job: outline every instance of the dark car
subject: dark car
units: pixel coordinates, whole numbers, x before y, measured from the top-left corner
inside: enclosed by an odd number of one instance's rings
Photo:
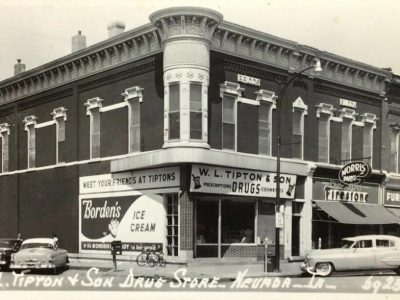
[[[20,247],[21,247],[22,241],[21,239],[5,238],[0,238],[0,268],[1,270],[5,270],[9,268],[10,264],[11,256],[11,254],[16,252],[19,251]]]

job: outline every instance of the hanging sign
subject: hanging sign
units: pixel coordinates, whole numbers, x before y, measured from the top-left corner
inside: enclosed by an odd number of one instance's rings
[[[278,212],[277,212],[275,216],[275,224],[276,222],[275,227],[278,228],[283,228],[284,219],[283,214],[284,213]]]
[[[277,176],[276,173],[263,172],[248,170],[209,166],[192,165],[191,184],[191,191],[193,192],[218,194],[241,195],[247,196],[268,197],[272,198],[276,197]],[[283,199],[293,199],[295,194],[296,175],[280,174],[280,197]]]
[[[363,181],[362,180],[370,176],[372,171],[370,165],[364,162],[360,161],[356,161],[347,164],[340,169],[339,172],[339,178],[340,182],[347,185],[348,184],[359,184]]]

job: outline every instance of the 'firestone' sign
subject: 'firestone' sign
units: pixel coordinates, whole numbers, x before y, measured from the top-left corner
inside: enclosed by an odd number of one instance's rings
[[[276,197],[276,189],[277,177],[276,173],[261,172],[249,170],[237,169],[208,166],[192,165],[191,186],[191,192],[236,195],[250,196],[267,197]],[[293,199],[295,194],[296,175],[281,174],[280,179],[280,194],[281,198],[289,199]]]
[[[370,177],[371,173],[371,168],[367,163],[360,161],[355,161],[357,162],[352,162],[347,164],[340,169],[339,172],[339,178],[340,182],[347,185],[348,184],[360,184],[364,178]]]

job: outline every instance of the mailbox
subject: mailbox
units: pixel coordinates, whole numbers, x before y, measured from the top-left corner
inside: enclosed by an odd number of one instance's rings
[[[122,254],[122,242],[118,240],[119,241],[112,241],[111,244],[111,251],[117,254]]]

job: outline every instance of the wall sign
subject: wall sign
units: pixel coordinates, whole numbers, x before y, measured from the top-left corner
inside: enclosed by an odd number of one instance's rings
[[[275,227],[278,228],[283,228],[284,218],[283,213],[279,212],[278,211],[275,215]]]
[[[247,84],[258,86],[262,85],[261,84],[261,80],[257,78],[255,78],[240,74],[237,74],[237,81],[240,82]]]
[[[348,185],[340,183],[339,180],[332,180],[319,178],[314,180],[313,187],[313,199],[316,200],[339,201],[342,202],[353,202],[374,204],[378,204],[379,194],[379,184],[364,184],[356,185],[352,184]]]
[[[356,109],[357,105],[357,103],[353,101],[345,99],[342,99],[341,97],[340,101],[340,105],[343,106],[352,108]]]
[[[84,194],[108,192],[124,191],[139,190],[152,188],[153,189],[157,188],[176,187],[180,185],[180,178],[179,167],[173,167],[171,168],[165,168],[145,170],[136,172],[129,172],[91,176],[80,177],[80,194]]]
[[[362,180],[370,176],[371,174],[371,167],[367,163],[360,161],[354,161],[356,162],[351,162],[343,166],[339,171],[339,179],[341,183],[346,184],[360,184]]]
[[[384,201],[384,205],[391,206],[393,206],[400,207],[400,191],[388,190],[386,190],[386,193]]]
[[[276,198],[276,186],[277,178],[276,173],[261,172],[249,170],[238,169],[209,166],[192,165],[191,186],[190,190],[193,192],[219,194],[238,195]],[[286,199],[293,199],[295,194],[296,175],[281,174],[280,179],[280,197]]]
[[[155,250],[161,248],[165,253],[167,230],[167,226],[166,212],[163,203],[163,196],[152,194],[139,194],[134,196],[91,198],[82,198],[80,201],[80,226],[79,245],[81,252],[99,253],[110,250],[112,240],[121,240],[123,252],[141,251],[143,249],[147,248]]]

